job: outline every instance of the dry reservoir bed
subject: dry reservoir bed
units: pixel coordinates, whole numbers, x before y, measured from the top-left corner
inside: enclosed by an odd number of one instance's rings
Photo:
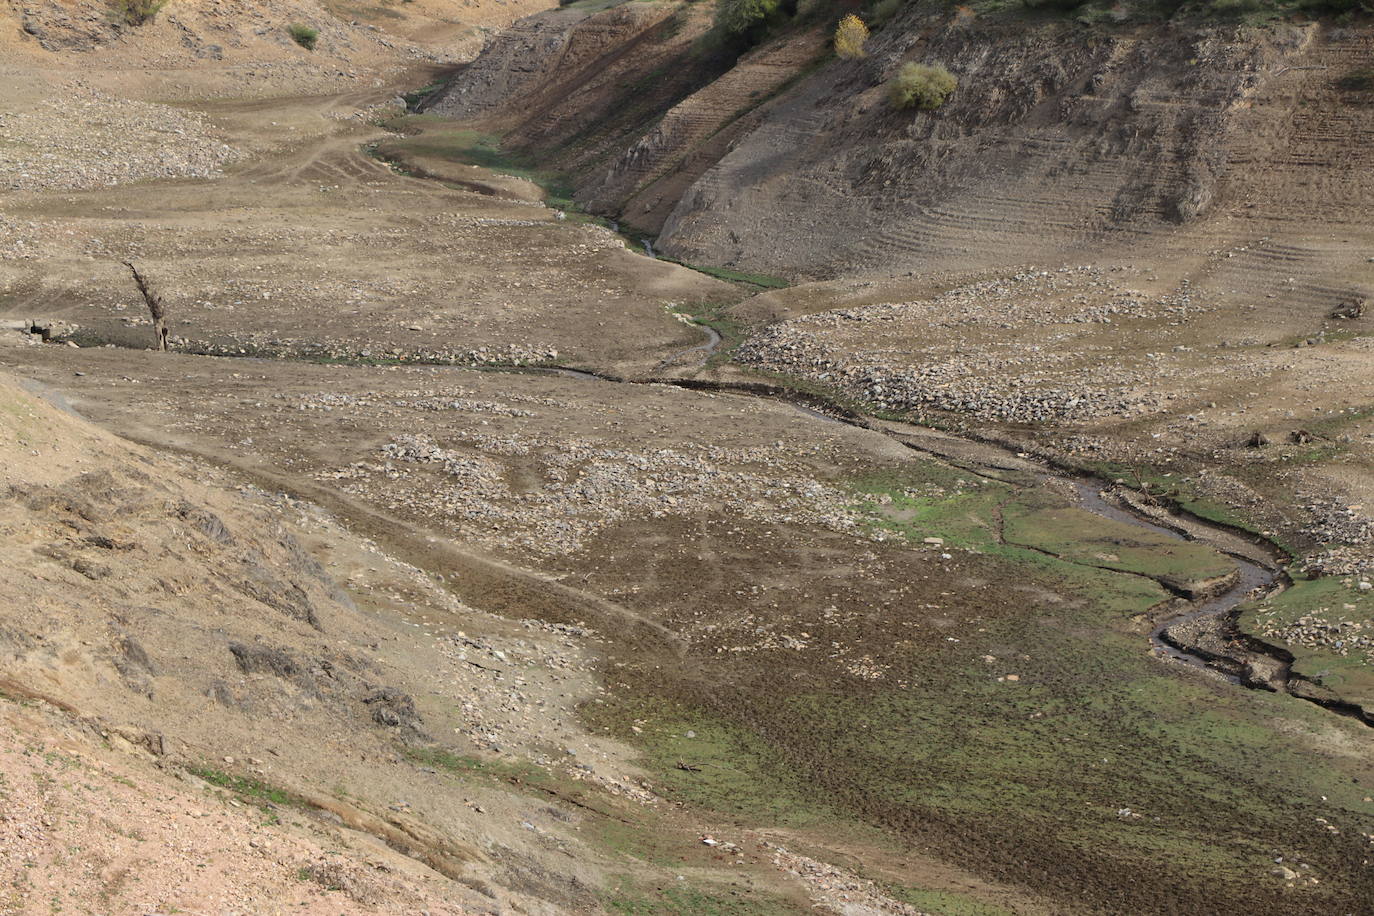
[[[1218,896],[1252,912],[1289,912],[1295,893],[1315,911],[1352,906],[1364,896],[1367,730],[1295,700],[1247,690],[1149,656],[1150,615],[1170,596],[1155,579],[1205,583],[1235,570],[1229,559],[1202,546],[1157,541],[1080,512],[1070,495],[1025,474],[923,459],[883,435],[817,420],[783,404],[669,388],[438,368],[368,368],[51,347],[11,350],[16,368],[66,392],[75,408],[137,440],[206,457],[264,485],[316,500],[407,560],[441,576],[449,591],[469,605],[595,629],[608,639],[600,669],[608,694],[582,711],[590,725],[638,746],[659,790],[739,825],[768,825],[838,856],[862,850],[909,899],[922,900],[916,852],[958,862],[986,879],[1018,885],[1049,901],[1067,893],[1099,910],[1125,904],[1133,913],[1204,907]]]

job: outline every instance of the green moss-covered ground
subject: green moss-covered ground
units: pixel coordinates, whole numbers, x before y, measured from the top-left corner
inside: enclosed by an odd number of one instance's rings
[[[798,651],[625,665],[612,698],[587,710],[589,721],[639,745],[661,791],[689,805],[746,824],[765,824],[830,839],[874,830],[895,848],[934,850],[958,862],[979,862],[981,875],[1045,891],[1072,887],[1079,903],[1097,912],[1203,912],[1226,900],[1222,912],[1293,913],[1293,891],[1271,874],[1276,855],[1343,878],[1302,887],[1301,910],[1332,913],[1363,899],[1366,890],[1349,882],[1367,854],[1359,826],[1374,817],[1368,762],[1337,752],[1345,740],[1364,741],[1362,728],[1294,698],[1241,689],[1150,657],[1139,616],[1167,596],[1150,578],[1045,554],[1048,545],[1079,561],[1074,544],[1116,551],[1121,566],[1184,579],[1220,573],[1230,562],[1198,546],[1134,536],[1130,544],[1115,524],[1073,515],[1024,480],[989,480],[938,462],[915,461],[853,480],[856,502],[887,540],[874,547],[892,564],[884,574],[921,581],[909,600],[840,625],[787,603],[792,627],[814,641]],[[1005,542],[998,531],[1010,516],[1020,536],[1042,549]],[[804,594],[820,586],[807,579],[795,587]]]

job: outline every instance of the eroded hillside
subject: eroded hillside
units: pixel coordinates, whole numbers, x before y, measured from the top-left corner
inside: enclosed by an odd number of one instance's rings
[[[533,17],[501,35],[428,109],[500,131],[510,146],[575,174],[581,201],[657,238],[657,248],[681,260],[805,278],[917,270],[924,275],[1093,255],[1131,258],[1143,245],[1164,247],[1174,258],[1282,232],[1294,246],[1335,226],[1361,225],[1370,203],[1368,90],[1358,78],[1371,55],[1370,31],[1359,23],[1281,22],[1260,29],[1193,22],[1091,29],[1046,18],[1015,19],[906,6],[872,35],[862,61],[830,56],[824,22],[782,34],[728,64],[699,8],[619,7],[602,12],[562,10]],[[893,110],[884,87],[904,60],[942,61],[961,87],[934,113]],[[543,41],[537,70],[522,66],[535,35]]]

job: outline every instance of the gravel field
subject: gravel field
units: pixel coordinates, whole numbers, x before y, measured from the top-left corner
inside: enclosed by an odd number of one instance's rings
[[[78,83],[54,87],[54,98],[29,111],[0,112],[0,188],[16,191],[46,191],[96,188],[152,179],[217,177],[225,166],[239,159],[239,154],[203,116],[164,105],[120,99]]]

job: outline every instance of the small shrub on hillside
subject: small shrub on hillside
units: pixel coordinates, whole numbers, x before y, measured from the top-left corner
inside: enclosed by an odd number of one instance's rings
[[[889,99],[894,106],[900,109],[915,107],[924,110],[932,110],[940,107],[957,86],[957,80],[944,66],[920,64],[909,62],[902,66],[898,73],[888,84]]]
[[[899,12],[904,4],[905,0],[879,0],[872,7],[870,13],[870,21],[876,26],[884,24]]]
[[[765,25],[780,9],[780,0],[720,0],[715,10],[715,25],[723,32],[732,36],[740,36]]]
[[[858,16],[851,14],[842,19],[837,26],[834,36],[834,45],[837,56],[846,59],[859,59],[866,56],[864,46],[869,36],[869,29]]]
[[[1336,81],[1337,88],[1344,92],[1365,92],[1374,91],[1374,66],[1371,66],[1351,71]]]
[[[294,42],[307,50],[313,51],[318,40],[319,30],[309,26],[297,23],[289,25],[287,31]]]
[[[115,18],[129,25],[138,26],[152,20],[169,0],[112,0],[111,10]]]

